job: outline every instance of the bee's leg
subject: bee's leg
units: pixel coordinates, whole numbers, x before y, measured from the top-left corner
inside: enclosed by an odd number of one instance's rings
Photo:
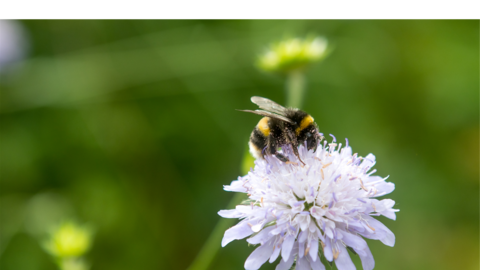
[[[275,155],[280,161],[285,162],[289,162],[289,159],[283,155],[277,152]]]
[[[299,155],[298,148],[298,146],[293,144],[292,145],[292,146],[294,153],[303,165],[305,165],[305,164],[301,159]]]
[[[277,145],[274,139],[270,137],[269,137],[267,141],[267,152],[268,154],[276,156],[280,161],[284,162],[288,162],[289,160],[287,157],[277,152]]]
[[[303,165],[305,165],[305,164],[301,159],[299,155],[298,148],[298,142],[295,134],[292,130],[288,129],[285,129],[286,137],[286,138],[288,142],[291,146],[294,152],[294,153]]]

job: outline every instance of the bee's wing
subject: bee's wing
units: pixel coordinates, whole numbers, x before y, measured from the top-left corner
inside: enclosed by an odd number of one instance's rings
[[[295,122],[288,118],[284,116],[280,115],[270,112],[262,110],[254,110],[256,111],[248,110],[240,110],[238,111],[248,112],[260,115],[277,119],[287,122],[291,124],[295,124]]]
[[[284,116],[285,116],[286,108],[276,103],[269,99],[257,96],[253,96],[252,98],[251,96],[251,101],[256,104],[262,109]]]

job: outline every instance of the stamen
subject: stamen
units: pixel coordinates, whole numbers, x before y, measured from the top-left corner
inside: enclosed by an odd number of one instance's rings
[[[370,228],[371,230],[375,231],[375,228],[372,227],[367,223],[366,222],[366,226]]]
[[[336,137],[334,135],[330,134],[329,135],[333,138],[333,142],[336,142]]]
[[[309,244],[305,250],[304,256],[307,256],[308,253],[310,249],[310,248]]]
[[[332,249],[334,261],[335,260],[338,258],[340,251],[335,249]]]

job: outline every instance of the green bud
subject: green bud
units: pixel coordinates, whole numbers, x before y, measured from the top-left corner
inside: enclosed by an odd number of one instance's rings
[[[73,222],[69,221],[63,223],[52,231],[48,239],[45,241],[43,246],[45,250],[53,256],[58,258],[73,257],[78,257],[83,255],[90,249],[92,241],[92,231],[85,226],[81,226]]]
[[[316,62],[322,59],[326,56],[327,46],[327,39],[320,37],[315,37],[313,38],[307,38],[303,39],[297,38],[289,39],[272,44],[268,50],[262,55],[258,59],[257,63],[258,67],[265,71],[277,73],[287,73],[302,70],[308,65],[314,62]]]

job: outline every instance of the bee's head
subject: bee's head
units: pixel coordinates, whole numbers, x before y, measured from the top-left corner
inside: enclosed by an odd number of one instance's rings
[[[307,144],[307,147],[310,151],[310,149],[314,149],[315,152],[318,145],[318,143],[322,140],[322,136],[320,134],[316,125],[310,125],[312,126],[308,128],[304,134],[305,136],[304,138]]]

